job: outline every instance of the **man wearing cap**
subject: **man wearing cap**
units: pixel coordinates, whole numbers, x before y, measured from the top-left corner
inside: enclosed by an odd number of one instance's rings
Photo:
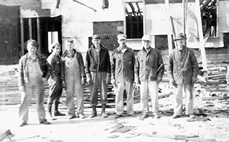
[[[142,38],[142,44],[143,48],[138,53],[136,58],[135,71],[135,83],[140,84],[140,90],[142,109],[142,115],[139,119],[143,120],[148,117],[149,109],[149,105],[148,103],[149,97],[151,98],[152,110],[155,119],[160,117],[158,110],[159,112],[158,97],[158,86],[162,79],[164,71],[164,66],[162,57],[159,51],[151,47],[151,40],[149,35],[144,35]]]
[[[53,119],[52,111],[52,107],[53,101],[55,102],[54,105],[54,116],[64,116],[64,114],[60,113],[58,110],[59,100],[61,96],[62,92],[63,79],[64,79],[63,71],[62,67],[63,68],[61,59],[60,55],[61,49],[60,43],[57,41],[51,45],[51,52],[52,52],[48,58],[47,59],[48,63],[51,65],[53,73],[54,73],[54,77],[51,76],[48,80],[49,86],[49,95],[47,101],[48,109],[48,113],[50,118]]]
[[[84,64],[83,59],[81,53],[77,52],[73,47],[74,47],[74,44],[72,39],[68,39],[66,42],[66,50],[63,55],[64,65],[64,74],[66,89],[66,96],[67,94],[66,101],[66,105],[68,109],[68,118],[70,119],[77,118],[81,118],[81,119],[85,118],[84,112],[83,86],[85,83],[85,77]],[[75,113],[75,107],[74,94],[76,97],[76,101],[77,113]]]
[[[27,41],[27,47],[28,53],[21,57],[19,61],[18,85],[21,92],[21,103],[19,109],[19,114],[20,122],[19,126],[23,126],[27,124],[28,120],[28,115],[29,107],[32,97],[33,93],[35,96],[35,101],[36,99],[38,118],[40,123],[43,124],[51,124],[45,119],[44,98],[44,82],[49,78],[50,74],[52,75],[51,67],[47,61],[46,58],[38,54],[37,55],[38,44],[36,41],[31,39]]]
[[[116,118],[124,116],[123,95],[125,89],[126,91],[127,97],[126,102],[127,100],[127,114],[128,116],[132,116],[134,115],[133,104],[133,88],[134,74],[134,70],[135,58],[134,51],[130,48],[126,46],[126,35],[122,34],[120,34],[116,37],[118,38],[119,47],[115,49],[112,53],[111,58],[111,75],[112,77],[111,82],[113,85],[116,93],[115,102],[115,106]]]
[[[98,104],[98,89],[100,86],[100,95],[102,107],[101,115],[104,118],[108,117],[105,111],[107,100],[107,86],[110,81],[110,58],[108,50],[101,45],[101,40],[99,35],[95,34],[92,38],[92,45],[88,50],[86,56],[86,66],[85,64],[86,71],[87,83],[90,84],[91,103],[92,107],[92,113],[90,116],[90,118],[97,116],[97,112],[96,107]]]
[[[185,40],[186,40],[185,36],[181,33],[176,37],[175,41],[177,42],[177,46],[172,52],[169,57],[169,62],[168,73],[171,79],[170,80],[171,85],[175,86],[174,87],[175,102],[174,107],[174,115],[171,117],[175,119],[179,117],[182,115],[182,110],[183,102],[182,104],[183,97],[183,93],[184,91],[185,99],[185,114],[191,118],[194,118],[193,111],[193,100],[194,102],[193,93],[193,86],[194,84],[197,80],[198,71],[199,71],[197,60],[193,51],[185,46]]]

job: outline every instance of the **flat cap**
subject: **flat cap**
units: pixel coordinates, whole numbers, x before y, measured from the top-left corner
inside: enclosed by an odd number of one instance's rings
[[[124,34],[120,34],[117,36],[118,40],[125,39],[128,37]]]
[[[100,39],[100,35],[96,34],[95,33],[92,37],[92,39]]]
[[[173,40],[175,41],[185,39],[186,39],[185,35],[183,33],[179,33],[176,37],[177,38]]]
[[[145,35],[142,37],[142,41],[151,41],[150,35]]]

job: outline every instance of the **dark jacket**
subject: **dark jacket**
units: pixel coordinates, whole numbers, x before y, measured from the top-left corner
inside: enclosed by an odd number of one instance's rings
[[[20,87],[25,85],[25,82],[29,83],[27,82],[29,81],[28,78],[26,68],[27,68],[26,66],[28,58],[28,53],[26,54],[20,58],[19,63],[19,70],[18,68],[19,73],[18,80],[18,86]],[[48,79],[50,75],[54,76],[52,72],[51,66],[49,64],[46,59],[46,58],[41,55],[38,55],[37,53],[37,57],[42,73],[43,73],[42,77]]]
[[[80,73],[81,77],[85,77],[84,63],[83,60],[81,53],[77,52],[74,48],[73,50],[74,54],[74,57],[76,57],[79,63],[80,71]],[[66,57],[67,55],[67,51],[65,51],[63,55],[63,57]],[[63,60],[63,64],[64,66],[64,62]],[[64,69],[63,72],[65,72]],[[64,73],[63,74],[64,76]]]
[[[149,52],[146,51],[144,47],[143,49],[139,51],[136,57],[135,72],[135,76],[139,79],[137,80],[144,81],[146,80],[151,81],[157,81],[158,78],[162,79],[162,77],[164,73],[164,66],[162,57],[159,51],[153,48],[150,48]]]
[[[88,50],[86,54],[85,69],[86,67],[86,74],[92,72],[106,72],[110,74],[111,71],[110,66],[110,58],[108,50],[106,49],[101,45],[101,48],[99,54],[99,60],[97,63],[95,52],[95,48],[93,44]]]
[[[192,83],[192,80],[197,78],[197,77],[199,70],[197,60],[193,51],[192,50],[185,47],[183,50],[182,57],[182,59],[179,53],[180,52],[178,49],[174,49],[170,55],[169,60],[168,74],[175,83],[179,85],[183,83],[185,84],[189,84]]]
[[[124,79],[129,81],[132,82],[134,81],[134,70],[135,58],[133,50],[130,48],[126,47],[126,51],[124,53],[118,48],[117,48],[112,52],[111,59],[111,73],[112,79],[115,79],[117,83],[118,83],[124,80]]]
[[[53,73],[56,77],[58,77],[62,79],[64,79],[63,76],[64,78],[63,71],[63,66],[64,68],[63,63],[63,61],[62,61],[60,56],[55,54],[51,54],[47,59],[48,62],[51,66]]]

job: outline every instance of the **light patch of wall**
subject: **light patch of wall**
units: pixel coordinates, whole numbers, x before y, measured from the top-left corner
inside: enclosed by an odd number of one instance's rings
[[[82,53],[85,58],[84,54],[86,53],[86,52],[89,46],[89,39],[93,34],[93,22],[108,21],[123,21],[125,17],[122,2],[122,0],[109,0],[109,8],[103,10],[102,7],[102,0],[77,0],[80,2],[88,6],[85,6],[72,0],[70,1],[61,1],[59,9],[59,13],[62,15],[62,33],[63,49],[65,49],[64,45],[65,47],[66,40],[70,38],[74,40],[74,48],[78,51]]]
[[[216,16],[218,16],[219,24],[219,32],[229,32],[229,2],[227,1],[220,1],[219,4],[219,9],[218,7],[219,12],[218,10],[219,14]]]

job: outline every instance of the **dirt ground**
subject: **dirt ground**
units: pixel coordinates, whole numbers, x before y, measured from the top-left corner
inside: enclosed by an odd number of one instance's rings
[[[124,117],[115,119],[114,106],[109,104],[107,110],[108,114],[108,118],[101,118],[101,116],[91,119],[87,116],[91,113],[91,109],[86,105],[85,110],[85,114],[87,117],[84,119],[77,118],[70,120],[68,120],[67,116],[60,117],[56,117],[56,120],[50,120],[51,124],[49,125],[41,125],[38,123],[35,102],[30,105],[28,126],[18,127],[18,109],[20,101],[20,93],[15,86],[16,82],[16,77],[13,75],[9,75],[5,74],[5,75],[0,76],[0,141],[7,142],[87,142],[94,141],[107,142],[120,141],[131,142],[176,142],[174,141],[183,142],[229,142],[229,102],[226,100],[219,100],[215,99],[203,101],[202,96],[198,95],[195,98],[195,113],[196,117],[194,120],[187,117],[183,117],[176,119],[172,119],[171,116],[173,113],[173,95],[159,99],[161,118],[157,119],[150,117],[147,118],[143,121],[139,119],[141,112],[141,105],[137,100],[133,107],[137,116],[131,117]],[[65,99],[63,96],[61,100],[60,111],[66,114],[67,110],[64,104]],[[7,130],[13,135],[3,136]],[[99,114],[102,108],[98,108]],[[8,89],[9,85],[11,89]]]

